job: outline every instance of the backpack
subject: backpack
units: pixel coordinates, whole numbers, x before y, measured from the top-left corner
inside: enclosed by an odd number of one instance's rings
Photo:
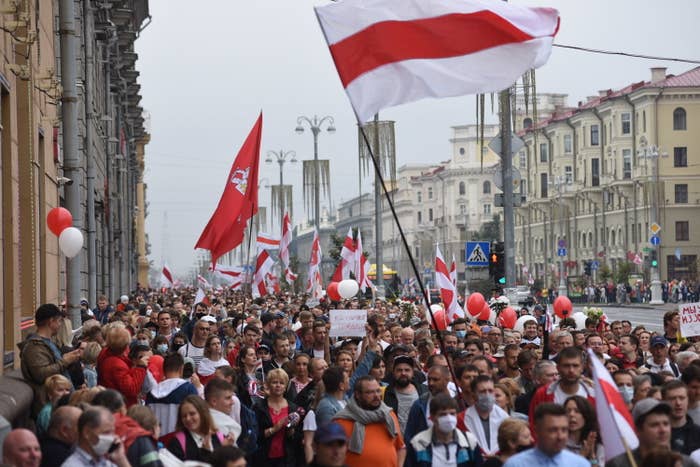
[[[240,413],[241,434],[236,442],[239,448],[243,449],[246,453],[251,454],[255,452],[258,448],[258,422],[254,411],[249,408],[245,404],[241,404]]]

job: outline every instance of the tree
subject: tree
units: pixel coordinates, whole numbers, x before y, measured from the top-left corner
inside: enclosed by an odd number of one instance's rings
[[[501,232],[501,220],[499,214],[494,214],[492,220],[488,222],[486,222],[480,227],[479,231],[471,233],[472,241],[487,240],[491,241],[501,238],[500,230]]]
[[[617,269],[614,274],[614,279],[616,284],[627,283],[628,276],[632,272],[634,268],[634,264],[628,261],[617,264]]]

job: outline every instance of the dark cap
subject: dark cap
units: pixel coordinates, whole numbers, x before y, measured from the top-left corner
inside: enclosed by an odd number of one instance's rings
[[[344,430],[337,422],[331,422],[324,425],[318,427],[314,435],[314,442],[322,444],[327,444],[336,441],[342,441],[347,443],[347,436]]]
[[[274,313],[274,318],[277,319],[285,319],[286,317],[285,313],[284,313],[281,311],[276,311],[278,312]]]
[[[265,325],[276,319],[275,315],[271,313],[267,312],[266,312],[262,314],[260,318],[263,325]]]
[[[269,353],[271,351],[269,346],[265,344],[262,344],[257,347],[256,352],[263,351],[265,351]]]
[[[650,341],[650,347],[663,346],[665,346],[664,347],[668,345],[668,341],[662,336],[656,336],[652,337]]]
[[[652,398],[645,398],[636,403],[632,411],[633,418],[636,425],[641,425],[641,424],[646,416],[652,413],[664,413],[669,415],[671,414],[671,407],[668,403]]]
[[[63,317],[64,315],[57,305],[49,303],[41,305],[36,311],[35,314],[35,323],[38,325],[44,323],[50,319],[56,317]]]
[[[393,363],[394,367],[398,364],[406,364],[412,367],[414,367],[415,362],[412,358],[406,355],[398,355],[400,356],[396,356],[393,360]]]

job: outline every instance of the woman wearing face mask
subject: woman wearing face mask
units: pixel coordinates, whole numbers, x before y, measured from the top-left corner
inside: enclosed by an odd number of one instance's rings
[[[597,420],[595,410],[586,398],[579,396],[572,396],[567,398],[564,404],[569,421],[569,440],[567,444],[567,449],[590,460],[592,464],[604,465],[604,454],[602,445],[598,440],[598,433]]]
[[[191,395],[186,397],[179,407],[175,433],[170,438],[167,444],[167,449],[181,460],[188,460],[204,462],[210,462],[214,450],[221,446],[233,445],[234,439],[228,436],[224,437],[222,433],[217,432],[207,404],[199,396]]]
[[[173,352],[177,352],[178,351],[180,347],[184,346],[187,342],[187,338],[185,334],[181,332],[177,332],[172,338],[171,343],[171,349],[169,349]]]
[[[477,441],[473,434],[457,429],[457,401],[447,394],[442,393],[433,397],[430,402],[430,418],[432,426],[414,436],[407,444],[407,453],[404,466],[413,467],[431,467],[435,465],[457,465],[457,467],[469,467],[482,465],[483,461]]]
[[[212,334],[205,340],[204,352],[204,356],[197,368],[197,373],[201,383],[205,385],[213,377],[217,367],[229,365],[228,361],[224,358],[221,338],[216,334]]]
[[[161,335],[157,335],[151,342],[151,347],[154,355],[159,355],[164,357],[168,353],[169,347],[168,343],[167,338]]]
[[[498,437],[499,451],[495,456],[488,459],[483,465],[483,467],[500,467],[512,456],[522,451],[533,447],[533,439],[531,435],[529,427],[526,421],[512,418],[503,421],[499,427],[498,432]]]

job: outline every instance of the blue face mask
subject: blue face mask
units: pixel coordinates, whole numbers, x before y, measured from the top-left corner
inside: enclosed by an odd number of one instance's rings
[[[460,339],[462,339],[466,337],[466,330],[456,330],[455,332],[456,336]]]
[[[168,345],[166,344],[159,344],[156,348],[158,352],[163,353],[167,353],[168,349]]]

